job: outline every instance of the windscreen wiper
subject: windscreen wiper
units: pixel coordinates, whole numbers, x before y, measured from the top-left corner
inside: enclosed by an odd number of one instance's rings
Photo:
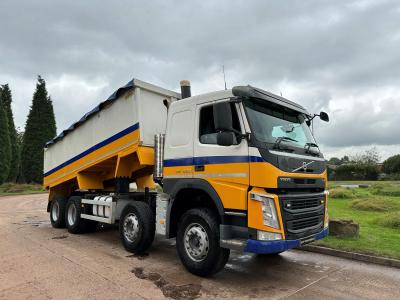
[[[273,147],[276,149],[280,149],[280,144],[283,140],[287,141],[298,142],[298,141],[289,137],[283,136],[282,137],[278,137],[275,142]]]

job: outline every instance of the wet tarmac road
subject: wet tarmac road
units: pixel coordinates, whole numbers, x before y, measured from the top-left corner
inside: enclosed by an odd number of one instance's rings
[[[27,195],[25,196],[0,197],[0,299],[112,299],[162,299],[166,298],[179,299],[208,299],[212,298],[245,299],[400,299],[400,269],[369,264],[312,253],[297,251],[290,251],[275,257],[266,257],[247,254],[233,253],[225,269],[214,277],[205,279],[194,276],[185,271],[177,256],[173,241],[156,240],[148,254],[143,256],[134,256],[124,250],[119,240],[117,230],[110,228],[89,234],[71,235],[64,229],[52,229],[46,211],[46,195]]]

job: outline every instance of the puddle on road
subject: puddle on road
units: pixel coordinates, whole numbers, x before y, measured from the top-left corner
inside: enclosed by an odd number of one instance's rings
[[[160,274],[151,272],[146,274],[143,272],[143,268],[137,267],[131,271],[137,278],[147,280],[153,282],[162,292],[165,297],[171,298],[177,300],[188,300],[195,299],[200,296],[200,291],[202,287],[201,285],[195,284],[177,285],[170,283],[163,278]]]
[[[138,259],[139,260],[143,260],[147,258],[148,258],[149,254],[150,253],[142,253],[140,254],[136,254],[128,255],[125,257],[129,258],[133,257]]]

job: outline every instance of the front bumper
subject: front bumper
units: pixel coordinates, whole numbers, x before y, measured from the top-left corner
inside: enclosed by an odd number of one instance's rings
[[[305,241],[299,240],[286,240],[266,241],[262,241],[250,239],[247,240],[245,249],[243,251],[260,254],[265,254],[282,252],[296,247],[300,247],[303,244],[317,240],[321,239],[327,236],[329,232],[329,228],[324,228],[323,230],[313,236],[309,237]]]

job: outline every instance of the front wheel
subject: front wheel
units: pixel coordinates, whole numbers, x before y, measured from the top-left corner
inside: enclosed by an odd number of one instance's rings
[[[178,254],[183,264],[189,272],[199,276],[208,276],[216,273],[223,269],[229,258],[230,250],[220,247],[219,242],[219,224],[215,215],[210,209],[202,208],[197,209],[192,209],[186,212],[181,218],[179,222],[176,241]]]

